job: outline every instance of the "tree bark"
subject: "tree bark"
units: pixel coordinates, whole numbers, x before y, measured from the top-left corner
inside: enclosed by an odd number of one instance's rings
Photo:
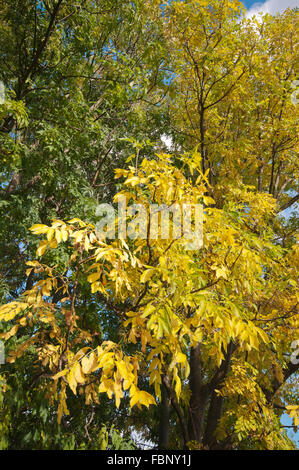
[[[203,440],[203,445],[208,447],[210,450],[214,449],[216,444],[215,433],[218,423],[222,413],[223,397],[217,395],[214,389],[210,401],[209,411],[208,411],[206,427]]]
[[[200,346],[198,343],[196,347],[191,349],[190,358],[190,382],[191,396],[189,406],[189,419],[188,426],[190,439],[200,443],[202,439],[203,433],[204,419],[208,396],[207,386],[203,385],[201,367],[200,350]]]
[[[184,441],[184,445],[187,449],[187,444],[190,440],[190,438],[188,430],[188,426],[185,418],[183,409],[182,409],[177,400],[176,395],[174,391],[171,386],[169,378],[166,374],[163,377],[163,384],[164,384],[167,391],[168,396],[173,407],[179,419],[182,431],[182,433]]]
[[[169,447],[169,407],[170,403],[169,400],[165,386],[162,386],[162,394],[161,411],[160,422],[159,437],[158,448],[162,450],[168,449]]]
[[[211,398],[208,411],[205,431],[203,439],[203,444],[210,449],[215,449],[216,443],[215,432],[222,414],[223,397],[218,395],[215,391],[223,381],[227,375],[230,366],[232,354],[236,350],[237,346],[231,341],[228,346],[225,358],[222,362],[218,370],[211,381],[209,385],[209,389],[211,394]]]

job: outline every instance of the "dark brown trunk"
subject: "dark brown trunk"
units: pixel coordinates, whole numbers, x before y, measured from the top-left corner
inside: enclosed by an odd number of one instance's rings
[[[201,150],[202,166],[203,172],[204,174],[207,168],[206,165],[206,154],[205,135],[205,128],[204,111],[203,107],[201,107],[200,114],[200,144]]]
[[[190,440],[189,432],[188,431],[188,426],[185,417],[183,408],[179,404],[175,393],[171,386],[170,380],[168,376],[164,374],[163,379],[163,383],[167,391],[168,396],[172,406],[178,417],[180,423],[182,434],[182,436],[184,440],[184,447],[188,448],[187,447],[187,444]]]
[[[208,392],[207,387],[203,385],[202,380],[200,353],[200,346],[199,343],[196,347],[191,349],[190,358],[190,382],[191,396],[189,406],[189,422],[188,424],[190,439],[200,443],[203,435],[204,419],[205,412],[208,396]]]
[[[269,194],[273,194],[274,184],[274,176],[276,160],[276,147],[275,142],[272,147],[272,158],[271,173],[271,177],[269,187]]]
[[[264,167],[262,162],[258,169],[258,191],[262,192],[263,190],[263,173]]]
[[[213,390],[208,413],[207,418],[206,428],[205,430],[203,442],[204,446],[206,446],[210,449],[215,449],[216,443],[215,432],[220,418],[222,413],[223,397],[219,397]]]
[[[162,386],[162,393],[160,422],[159,437],[159,441],[158,445],[159,449],[163,450],[164,449],[168,449],[169,445],[169,409],[170,403],[165,386]]]
[[[219,368],[209,385],[211,396],[207,418],[205,431],[203,439],[203,444],[210,449],[215,449],[217,442],[215,436],[215,432],[222,414],[223,397],[219,396],[214,390],[219,387],[227,375],[231,362],[231,358],[233,353],[237,347],[233,342],[230,342],[228,346],[225,358],[222,362]]]

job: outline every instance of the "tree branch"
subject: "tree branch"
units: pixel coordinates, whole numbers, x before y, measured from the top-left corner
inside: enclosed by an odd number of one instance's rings
[[[299,194],[298,194],[292,198],[281,206],[280,207],[278,213],[279,213],[290,207],[292,205],[299,200]]]

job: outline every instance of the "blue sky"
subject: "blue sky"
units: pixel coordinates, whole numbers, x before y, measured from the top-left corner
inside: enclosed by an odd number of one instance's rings
[[[250,8],[253,4],[259,3],[255,0],[246,0],[242,2],[245,4],[246,8]],[[264,2],[259,2],[262,3],[266,3]]]
[[[246,0],[248,1],[243,1],[243,2],[247,8],[249,8],[255,3],[257,2],[254,0]]]
[[[250,10],[250,14],[256,13],[261,10],[265,12],[273,14],[284,10],[289,7],[293,8],[295,7],[299,7],[299,0],[264,0],[266,1],[261,0],[257,1],[258,0],[243,0],[244,5]]]

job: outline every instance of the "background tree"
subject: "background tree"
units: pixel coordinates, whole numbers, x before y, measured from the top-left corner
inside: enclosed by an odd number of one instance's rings
[[[1,79],[5,86],[5,101],[0,107],[1,188],[0,215],[1,236],[0,293],[2,302],[18,297],[21,290],[32,286],[32,275],[27,279],[25,273],[27,256],[34,256],[35,244],[27,229],[36,221],[49,223],[53,217],[66,217],[79,216],[86,220],[93,219],[98,201],[110,200],[116,189],[113,169],[123,163],[132,152],[132,146],[124,138],[134,136],[141,140],[159,140],[160,133],[167,122],[161,118],[166,87],[163,81],[166,65],[159,22],[153,22],[148,15],[149,3],[142,1],[82,1],[78,2],[17,0],[0,2],[0,21]],[[39,410],[31,423],[31,414],[27,413],[28,400],[36,379],[29,359],[11,379],[10,408],[15,417],[15,428],[10,437],[10,447],[59,445],[50,438],[50,422],[45,413],[47,405],[43,408],[43,415],[39,416]],[[86,438],[85,423],[95,414],[88,407],[75,418],[76,424],[67,426]],[[99,430],[103,421],[113,422],[113,410],[98,417],[97,426]],[[94,319],[95,333],[100,327],[96,324],[97,306],[91,303],[87,306]],[[43,397],[30,398],[39,408]],[[116,328],[112,315],[107,323],[111,329]],[[66,258],[63,249],[56,261]],[[57,302],[60,296],[58,291],[53,299]],[[80,407],[75,403],[74,417]],[[29,437],[28,428],[36,430]],[[47,439],[40,439],[43,431]],[[25,384],[23,371],[27,370]],[[147,151],[152,152],[152,147],[148,146]]]
[[[276,17],[266,16],[261,20],[238,22],[242,2],[209,2],[191,1],[174,3],[165,24],[165,34],[169,38],[170,50],[173,54],[174,71],[177,77],[174,84],[172,98],[169,105],[173,140],[178,142],[180,149],[188,150],[197,144],[203,158],[202,169],[209,174],[210,192],[218,209],[225,209],[232,190],[239,186],[238,196],[242,201],[242,186],[247,193],[246,185],[250,185],[260,192],[261,199],[267,192],[277,200],[277,213],[293,206],[298,199],[298,171],[296,150],[298,141],[296,131],[297,113],[291,98],[296,72],[295,62],[296,54],[294,43],[297,15],[296,11],[288,10],[282,15]],[[274,230],[273,238],[279,243],[293,245],[297,224],[294,217],[288,222],[275,216],[270,223]],[[197,412],[196,423],[203,419],[206,398],[200,381],[194,381],[194,408]],[[213,415],[214,423],[207,431],[205,441],[210,442],[221,413],[220,408],[223,399],[210,400],[211,420]],[[274,302],[278,292],[272,290],[269,299],[258,300],[259,310],[268,300]],[[201,370],[199,354],[194,350],[194,371]],[[260,235],[258,220],[246,228]],[[297,309],[297,303],[294,299],[293,309]],[[197,439],[202,431],[196,430]]]

